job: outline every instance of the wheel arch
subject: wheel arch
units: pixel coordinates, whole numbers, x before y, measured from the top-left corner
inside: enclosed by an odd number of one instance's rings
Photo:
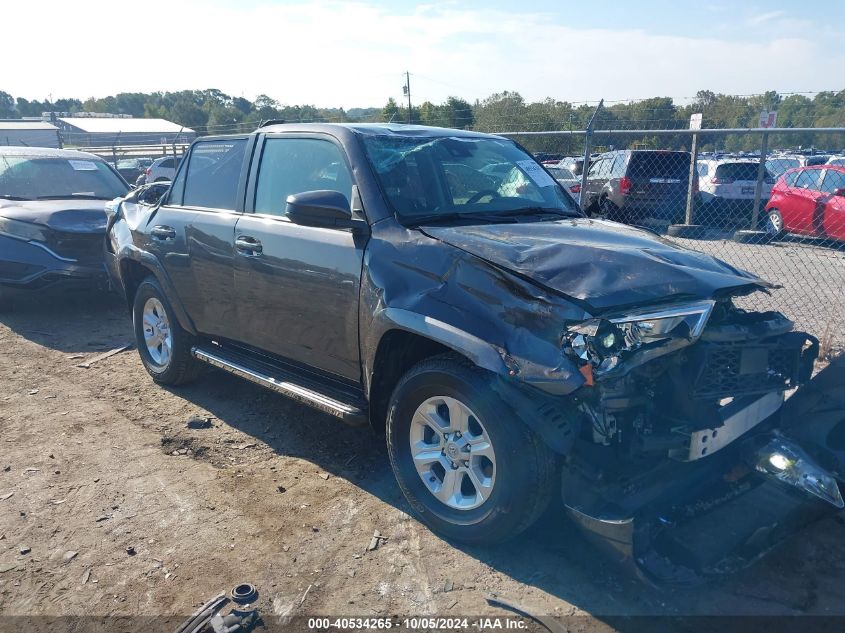
[[[180,326],[192,335],[196,335],[197,331],[164,272],[152,256],[142,257],[124,257],[119,260],[119,270],[121,282],[124,290],[124,297],[127,303],[127,307],[131,312],[137,290],[141,283],[148,277],[153,277],[157,280],[173,309]]]

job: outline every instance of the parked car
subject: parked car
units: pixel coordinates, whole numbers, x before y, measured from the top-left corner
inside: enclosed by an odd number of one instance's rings
[[[565,157],[557,163],[556,167],[563,169],[568,169],[574,176],[579,177],[583,174],[584,159],[583,156],[581,157]]]
[[[788,170],[800,167],[819,165],[825,164],[830,158],[830,154],[811,154],[807,155],[801,154],[774,154],[767,159],[766,164],[766,168],[773,177],[777,178]]]
[[[181,160],[181,157],[161,157],[153,160],[151,164],[145,171],[145,175],[143,183],[135,183],[141,184],[165,181],[172,181],[175,175],[176,170]]]
[[[697,215],[699,223],[723,227],[735,225],[747,226],[752,214],[760,160],[725,158],[698,161],[697,166],[699,180],[701,208]],[[761,197],[764,205],[770,196],[774,179],[766,171],[761,190]]]
[[[562,168],[555,166],[546,165],[546,169],[565,190],[573,196],[576,202],[580,201],[581,178],[573,174],[573,172],[566,168]]]
[[[828,160],[826,164],[828,165],[841,166],[845,166],[845,156],[831,156]]]
[[[819,343],[777,312],[756,313],[735,307],[732,299],[772,288],[771,284],[702,253],[687,251],[644,230],[586,217],[542,166],[513,140],[474,132],[389,124],[283,124],[263,127],[251,134],[197,139],[159,205],[112,204],[106,252],[109,271],[131,310],[140,361],[156,383],[175,386],[197,378],[206,364],[217,367],[353,424],[368,423],[385,438],[390,461],[401,490],[419,518],[447,538],[474,543],[503,541],[530,527],[550,503],[561,503],[572,519],[621,558],[659,580],[711,573],[752,560],[788,532],[786,527],[844,505],[835,480],[796,443],[776,433],[784,392],[808,379]],[[684,157],[668,154],[648,173],[674,178]],[[628,177],[640,177],[635,160]]]
[[[122,159],[117,161],[116,168],[118,172],[128,183],[135,183],[139,176],[145,172],[146,168],[152,164],[152,160],[147,158],[130,158],[128,159]]]
[[[772,190],[770,200],[766,207],[767,220],[766,229],[774,238],[787,233],[792,233],[845,241],[845,166],[833,165],[823,165],[790,170],[779,178]]]
[[[111,166],[95,155],[82,152],[23,147],[0,147],[0,305],[10,306],[13,297],[17,292],[41,290],[53,286],[68,288],[106,286],[107,279],[103,261],[103,244],[106,226],[105,201],[125,195],[130,187]]]
[[[636,223],[648,218],[675,223],[683,220],[685,211],[691,159],[690,152],[661,150],[619,150],[602,154],[590,167],[587,179],[586,204],[591,213],[627,223]],[[694,194],[698,193],[698,179],[694,183]]]

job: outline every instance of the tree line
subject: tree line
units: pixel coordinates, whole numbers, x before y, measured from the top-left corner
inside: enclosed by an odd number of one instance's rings
[[[0,91],[0,118],[36,117],[49,111],[128,114],[134,117],[163,118],[193,129],[200,135],[206,134],[251,131],[262,122],[273,119],[308,122],[407,122],[489,132],[506,132],[584,129],[595,110],[595,104],[566,102],[550,98],[528,102],[518,92],[504,91],[472,103],[453,95],[440,104],[426,101],[411,108],[391,98],[384,106],[347,109],[318,107],[311,105],[284,105],[266,95],[260,95],[253,100],[228,95],[216,89],[126,94],[84,100],[65,98],[49,101],[29,100]],[[702,89],[691,103],[681,106],[668,97],[656,97],[637,101],[609,103],[596,115],[595,129],[626,129],[635,130],[688,128],[690,114],[702,112],[704,128],[756,128],[760,111],[778,111],[778,127],[845,127],[845,90],[820,92],[811,97],[799,94],[782,95],[773,91],[751,96],[725,95]],[[630,147],[647,148],[684,148],[689,142],[689,136],[633,134],[593,139],[597,149]],[[801,147],[845,148],[844,135],[809,133],[800,136],[772,135],[770,147]],[[523,136],[518,139],[533,151],[577,153],[582,149],[582,136]],[[737,135],[703,140],[702,150],[750,151],[758,148],[760,140],[758,135]]]

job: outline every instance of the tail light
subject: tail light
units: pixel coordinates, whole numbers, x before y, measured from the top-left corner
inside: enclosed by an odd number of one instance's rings
[[[727,184],[731,184],[735,181],[734,180],[733,178],[722,178],[714,177],[711,181],[711,183],[715,185]]]
[[[624,177],[620,179],[619,184],[620,191],[623,195],[627,195],[630,191],[632,189],[633,185],[632,181],[628,177]]]
[[[581,185],[582,184],[579,183],[572,185],[569,189],[571,193],[580,193],[581,189]]]

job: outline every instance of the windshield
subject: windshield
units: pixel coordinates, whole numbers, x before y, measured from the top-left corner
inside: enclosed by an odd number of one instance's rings
[[[364,145],[386,195],[401,221],[409,223],[451,218],[455,216],[485,216],[492,219],[526,212],[549,213],[559,215],[581,215],[574,201],[536,161],[510,140],[492,138],[371,136],[363,139]]]
[[[129,188],[104,162],[97,160],[23,156],[0,156],[0,198],[5,198],[25,200],[75,198],[100,199],[109,200],[126,194]]]

